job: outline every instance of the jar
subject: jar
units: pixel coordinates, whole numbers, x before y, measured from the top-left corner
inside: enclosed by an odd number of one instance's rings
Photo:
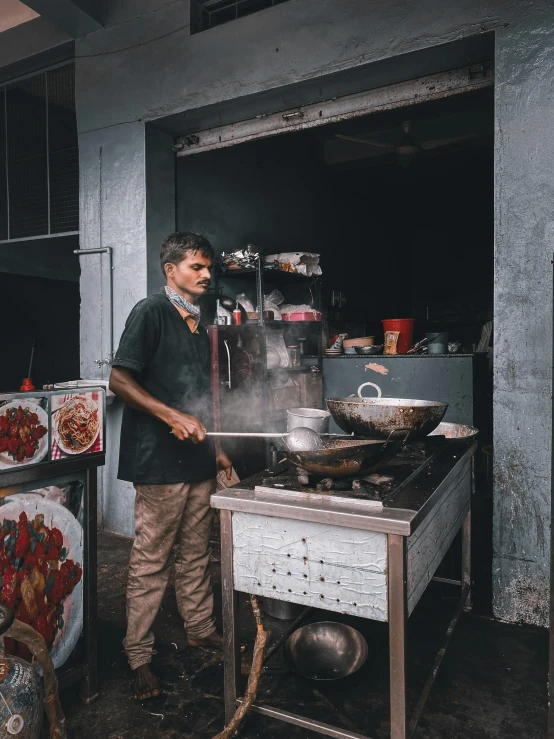
[[[296,367],[300,366],[300,361],[299,350],[297,345],[292,345],[287,347],[289,358],[289,367]]]

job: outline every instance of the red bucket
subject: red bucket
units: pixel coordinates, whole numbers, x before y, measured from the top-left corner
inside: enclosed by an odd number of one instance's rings
[[[413,332],[415,321],[416,319],[406,318],[404,319],[386,319],[382,321],[384,332],[391,331],[395,331],[400,332],[397,344],[397,354],[406,354],[412,345],[413,341]]]

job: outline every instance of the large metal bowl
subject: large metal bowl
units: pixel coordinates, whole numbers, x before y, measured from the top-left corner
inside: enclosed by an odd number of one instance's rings
[[[368,646],[366,640],[356,629],[340,623],[332,622],[318,622],[304,626],[293,633],[285,643],[284,652],[285,660],[290,668],[304,677],[316,680],[335,680],[347,677],[362,667],[368,657]]]
[[[336,423],[343,431],[373,438],[387,438],[391,435],[396,436],[409,435],[410,440],[426,436],[436,429],[447,411],[448,404],[443,402],[398,398],[371,398],[349,397],[327,399],[326,403]]]

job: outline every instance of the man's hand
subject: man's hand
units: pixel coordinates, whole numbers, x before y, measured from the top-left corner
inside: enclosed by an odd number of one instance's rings
[[[202,423],[195,417],[173,409],[167,421],[171,428],[171,433],[177,437],[180,441],[190,441],[195,444],[202,442],[206,439],[206,430]]]
[[[216,456],[216,465],[218,471],[225,470],[227,480],[231,480],[232,476],[232,463],[227,456],[222,450],[218,450]]]

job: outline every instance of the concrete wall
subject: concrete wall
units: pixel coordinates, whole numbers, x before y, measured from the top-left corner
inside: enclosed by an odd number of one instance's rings
[[[547,616],[551,404],[551,311],[550,256],[552,251],[553,147],[550,122],[554,113],[552,87],[554,10],[546,0],[463,0],[447,3],[431,0],[425,3],[354,0],[295,0],[204,33],[189,37],[187,2],[160,0],[122,0],[108,4],[108,27],[77,42],[77,102],[81,143],[83,248],[98,244],[100,234],[116,248],[116,328],[118,333],[131,306],[147,292],[144,121],[181,113],[185,129],[188,111],[201,118],[201,109],[311,80],[324,75],[390,59],[390,75],[394,77],[395,57],[488,31],[496,31],[496,261],[495,304],[496,316],[496,370],[495,455],[496,464],[495,575],[496,615],[509,620],[523,619],[544,626]],[[90,375],[102,341],[98,267],[89,256],[82,278],[82,372]],[[115,483],[115,472],[110,462],[104,510],[106,527],[127,533],[132,530],[132,499],[126,486]],[[103,148],[105,208],[100,229],[97,221],[99,149]],[[367,69],[367,87],[371,82],[371,65]]]

